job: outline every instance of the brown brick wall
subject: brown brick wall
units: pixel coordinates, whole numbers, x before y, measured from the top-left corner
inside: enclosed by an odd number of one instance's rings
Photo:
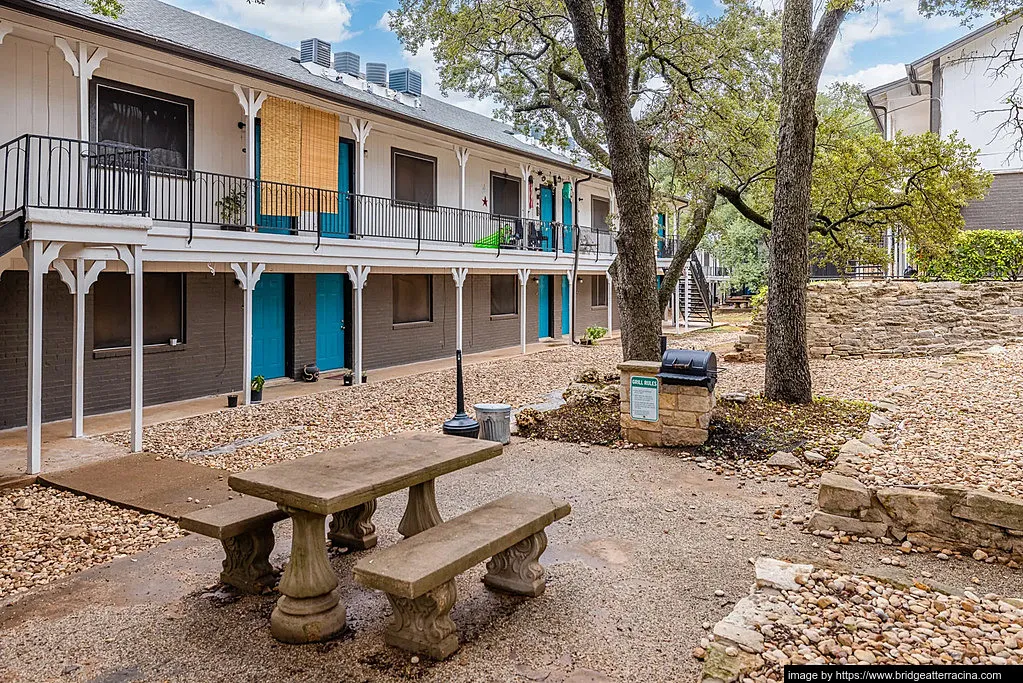
[[[241,370],[241,290],[233,283],[233,275],[212,276],[202,273],[190,273],[186,280],[186,342],[178,347],[156,347],[147,349],[144,358],[144,404],[149,405],[239,389]],[[5,388],[5,399],[0,405],[0,429],[24,425],[26,420],[27,374],[27,273],[7,271],[0,279],[0,381]],[[44,277],[44,318],[43,419],[47,421],[70,418],[73,298],[54,273]],[[129,408],[130,396],[130,359],[127,350],[93,352],[92,308],[93,296],[86,296],[85,410],[87,415]]]
[[[292,274],[288,294],[290,305],[286,303],[286,374],[295,379],[300,379],[304,365],[316,363],[316,320],[317,305],[316,274]]]
[[[990,190],[984,199],[972,203],[962,210],[965,221],[965,228],[971,230],[984,229],[1017,230],[1023,229],[1023,173],[995,174]]]
[[[433,321],[427,323],[393,324],[391,276],[386,274],[371,274],[364,290],[364,342],[364,367],[370,369],[434,359],[454,355],[456,330],[456,290],[452,276],[441,274],[432,276],[433,296]],[[463,352],[470,353],[517,345],[519,341],[519,315],[494,318],[490,316],[490,279],[488,275],[468,275],[463,290]],[[531,278],[527,288],[527,342],[537,341],[537,285]]]

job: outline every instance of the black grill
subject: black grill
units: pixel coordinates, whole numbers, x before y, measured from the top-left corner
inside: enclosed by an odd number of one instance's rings
[[[717,378],[717,366],[715,354],[711,352],[685,349],[669,349],[663,353],[660,371],[657,376],[663,384],[701,386],[713,391]]]

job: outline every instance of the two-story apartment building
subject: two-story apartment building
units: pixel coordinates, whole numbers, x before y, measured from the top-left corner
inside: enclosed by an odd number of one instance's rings
[[[133,449],[141,449],[141,406],[225,392],[240,392],[245,403],[252,376],[298,378],[309,364],[326,374],[338,368],[369,369],[509,346],[566,335],[591,325],[618,327],[608,268],[613,259],[615,199],[608,174],[536,145],[501,123],[420,94],[417,73],[368,64],[364,73],[356,55],[341,53],[332,61],[329,43],[305,41],[301,52],[154,0],[129,0],[116,20],[92,14],[81,0],[1,0],[0,5],[0,296],[0,429],[27,425],[28,472],[39,471],[41,422],[71,418],[72,436],[83,435],[83,415],[130,408]],[[656,218],[651,241],[663,268],[672,254],[672,219]]]
[[[1008,123],[1011,112],[1005,101],[1023,74],[1017,60],[1021,57],[1016,42],[1023,18],[997,20],[905,66],[907,77],[870,89],[865,95],[879,131],[889,138],[899,131],[912,134],[931,132],[946,135],[955,132],[980,151],[979,157],[982,167],[994,175],[993,183],[986,197],[963,208],[966,229],[1023,229],[1023,157],[1016,151],[1021,130]],[[905,246],[895,244],[893,248],[895,256],[892,273],[901,275],[907,264]]]

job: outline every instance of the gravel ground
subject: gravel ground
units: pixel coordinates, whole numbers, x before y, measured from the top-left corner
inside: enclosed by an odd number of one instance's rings
[[[891,415],[895,425],[888,435],[893,443],[873,456],[862,470],[880,484],[953,484],[985,489],[1023,497],[1023,390],[1023,347],[1015,346],[995,355],[982,354],[959,361],[950,358],[812,361],[811,366],[815,394],[871,401],[889,397],[900,407]],[[763,384],[763,364],[732,364],[722,376],[719,391],[744,390],[758,392]]]
[[[783,680],[782,667],[787,664],[886,664],[912,665],[933,664],[1023,664],[1023,601],[980,591],[965,591],[960,595],[950,595],[935,591],[925,581],[901,587],[869,577],[818,569],[800,591],[784,591],[770,599],[778,618],[760,627],[765,639],[765,667],[749,675],[756,681]]]
[[[35,586],[42,586],[91,566],[103,563],[151,548],[183,535],[176,524],[160,516],[143,514],[62,491],[36,486],[0,492],[0,598],[25,593]]]
[[[799,532],[797,519],[812,510],[813,492],[789,487],[783,476],[757,484],[717,475],[663,453],[642,449],[628,450],[515,440],[502,457],[439,479],[438,503],[445,519],[515,489],[534,491],[570,500],[573,514],[549,528],[547,593],[535,600],[499,597],[482,588],[482,565],[460,576],[454,618],[462,636],[463,648],[444,663],[417,662],[381,643],[389,609],[382,596],[352,584],[350,566],[361,555],[332,557],[347,596],[349,633],[330,644],[298,647],[274,643],[267,626],[275,595],[237,597],[210,587],[219,568],[220,550],[216,541],[189,536],[133,558],[122,559],[37,591],[8,607],[0,603],[0,681],[132,681],[422,681],[426,683],[468,683],[543,680],[555,683],[694,680],[701,666],[690,651],[707,633],[702,625],[720,620],[748,590],[752,577],[751,559],[760,554],[821,564],[820,538]],[[894,554],[895,548],[853,543],[842,548],[843,573],[860,574],[883,569],[908,584],[929,573],[937,585],[1023,595],[1022,574],[960,557],[943,563],[922,552],[905,555],[906,568],[878,564],[878,553]],[[406,501],[400,494],[382,498],[375,518],[382,547],[398,541],[395,529]],[[288,525],[280,528],[274,562],[281,563],[290,549]]]
[[[439,430],[441,424],[453,414],[455,402],[455,370],[444,370],[353,387],[345,387],[304,397],[224,411],[148,427],[144,431],[144,450],[236,472],[380,436],[410,430]],[[613,372],[621,360],[621,347],[616,341],[591,347],[565,346],[514,358],[497,360],[469,366],[465,370],[466,403],[502,402],[516,407],[539,402],[553,390],[563,388],[582,370],[595,367],[604,372]],[[729,342],[738,336],[732,330],[695,332],[675,338],[695,347]],[[128,443],[127,431],[101,437],[125,447]]]

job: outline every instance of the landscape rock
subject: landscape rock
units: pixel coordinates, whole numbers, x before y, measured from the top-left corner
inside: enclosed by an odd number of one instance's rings
[[[767,465],[771,467],[794,470],[802,469],[803,465],[799,458],[789,452],[781,451],[776,451],[767,461]]]

